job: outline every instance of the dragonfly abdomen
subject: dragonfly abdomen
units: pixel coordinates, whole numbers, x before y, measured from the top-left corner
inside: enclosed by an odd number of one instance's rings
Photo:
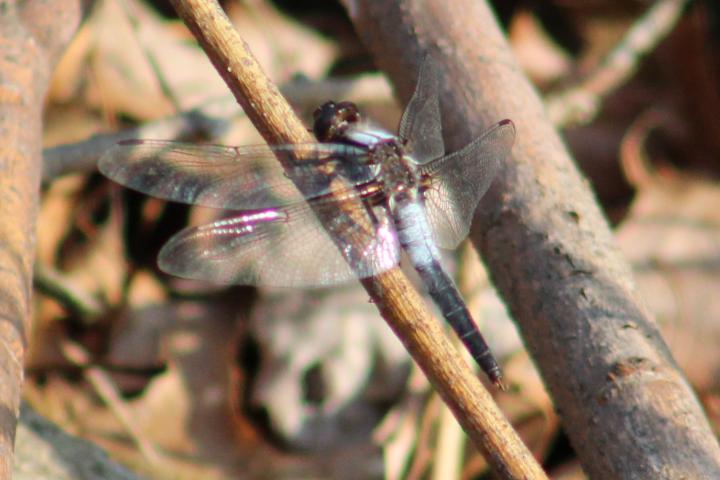
[[[451,326],[473,358],[493,383],[497,385],[501,383],[502,375],[501,370],[491,352],[488,345],[478,328],[454,283],[438,262],[434,262],[426,268],[416,268],[431,297],[445,319]]]
[[[439,252],[435,246],[423,207],[418,201],[404,201],[396,206],[394,215],[400,245],[405,249],[429,294],[445,319],[450,325],[478,364],[492,382],[497,385],[501,385],[502,373],[487,344],[465,304],[454,282],[443,269],[439,260]]]

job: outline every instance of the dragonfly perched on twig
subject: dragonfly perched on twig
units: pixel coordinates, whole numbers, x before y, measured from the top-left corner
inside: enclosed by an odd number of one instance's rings
[[[363,121],[356,106],[350,102],[326,102],[315,111],[313,129],[317,143],[233,147],[198,145],[156,140],[133,140],[121,142],[102,157],[98,167],[106,176],[132,189],[167,200],[240,211],[232,217],[206,225],[187,228],[171,238],[159,253],[159,266],[164,271],[181,277],[233,284],[303,287],[327,286],[378,274],[399,265],[401,249],[405,251],[436,305],[485,373],[497,385],[501,385],[501,371],[450,276],[442,269],[438,247],[453,249],[467,236],[474,210],[513,144],[516,129],[510,120],[500,121],[459,151],[445,155],[441,129],[436,70],[427,59],[421,68],[415,92],[401,118],[397,136]],[[337,194],[358,200],[351,216],[337,209]],[[286,160],[283,168],[277,158]]]

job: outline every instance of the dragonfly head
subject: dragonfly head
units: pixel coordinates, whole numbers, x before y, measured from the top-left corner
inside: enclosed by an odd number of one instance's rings
[[[328,101],[316,109],[313,115],[314,120],[313,127],[313,132],[318,140],[322,142],[328,142],[341,140],[345,131],[352,125],[360,122],[361,117],[357,107],[353,102],[338,102]]]

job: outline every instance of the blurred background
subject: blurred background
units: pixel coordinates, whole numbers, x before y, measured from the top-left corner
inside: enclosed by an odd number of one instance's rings
[[[106,449],[113,458],[147,478],[485,478],[487,466],[416,369],[359,284],[319,290],[222,287],[170,277],[157,270],[156,256],[162,244],[183,227],[212,221],[219,212],[165,202],[122,189],[93,171],[94,160],[121,138],[153,138],[240,145],[263,142],[169,4],[160,1],[104,0],[96,3],[55,72],[45,114],[45,181],[39,222],[33,329],[23,398],[37,411],[70,432]],[[716,431],[720,428],[720,188],[720,5],[714,2],[596,0],[592,2],[491,1],[522,67],[546,100],[547,109],[595,191],[634,270],[638,287],[681,367],[696,390]],[[401,112],[388,81],[377,71],[340,5],[330,0],[306,1],[225,1],[223,6],[261,64],[309,126],[312,111],[325,100],[351,100],[377,122],[394,131]],[[502,360],[510,391],[494,392],[497,402],[554,479],[584,479],[542,385],[502,304],[495,294],[472,247],[466,245],[446,256],[472,311],[496,355]]]

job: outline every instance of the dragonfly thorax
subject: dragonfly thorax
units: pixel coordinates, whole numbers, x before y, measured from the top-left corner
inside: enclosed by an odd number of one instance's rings
[[[379,177],[382,178],[384,190],[391,198],[396,198],[400,196],[406,196],[418,188],[420,180],[420,175],[414,161],[405,153],[404,145],[398,137],[391,137],[378,142],[369,149],[370,162],[379,166],[381,172]]]

